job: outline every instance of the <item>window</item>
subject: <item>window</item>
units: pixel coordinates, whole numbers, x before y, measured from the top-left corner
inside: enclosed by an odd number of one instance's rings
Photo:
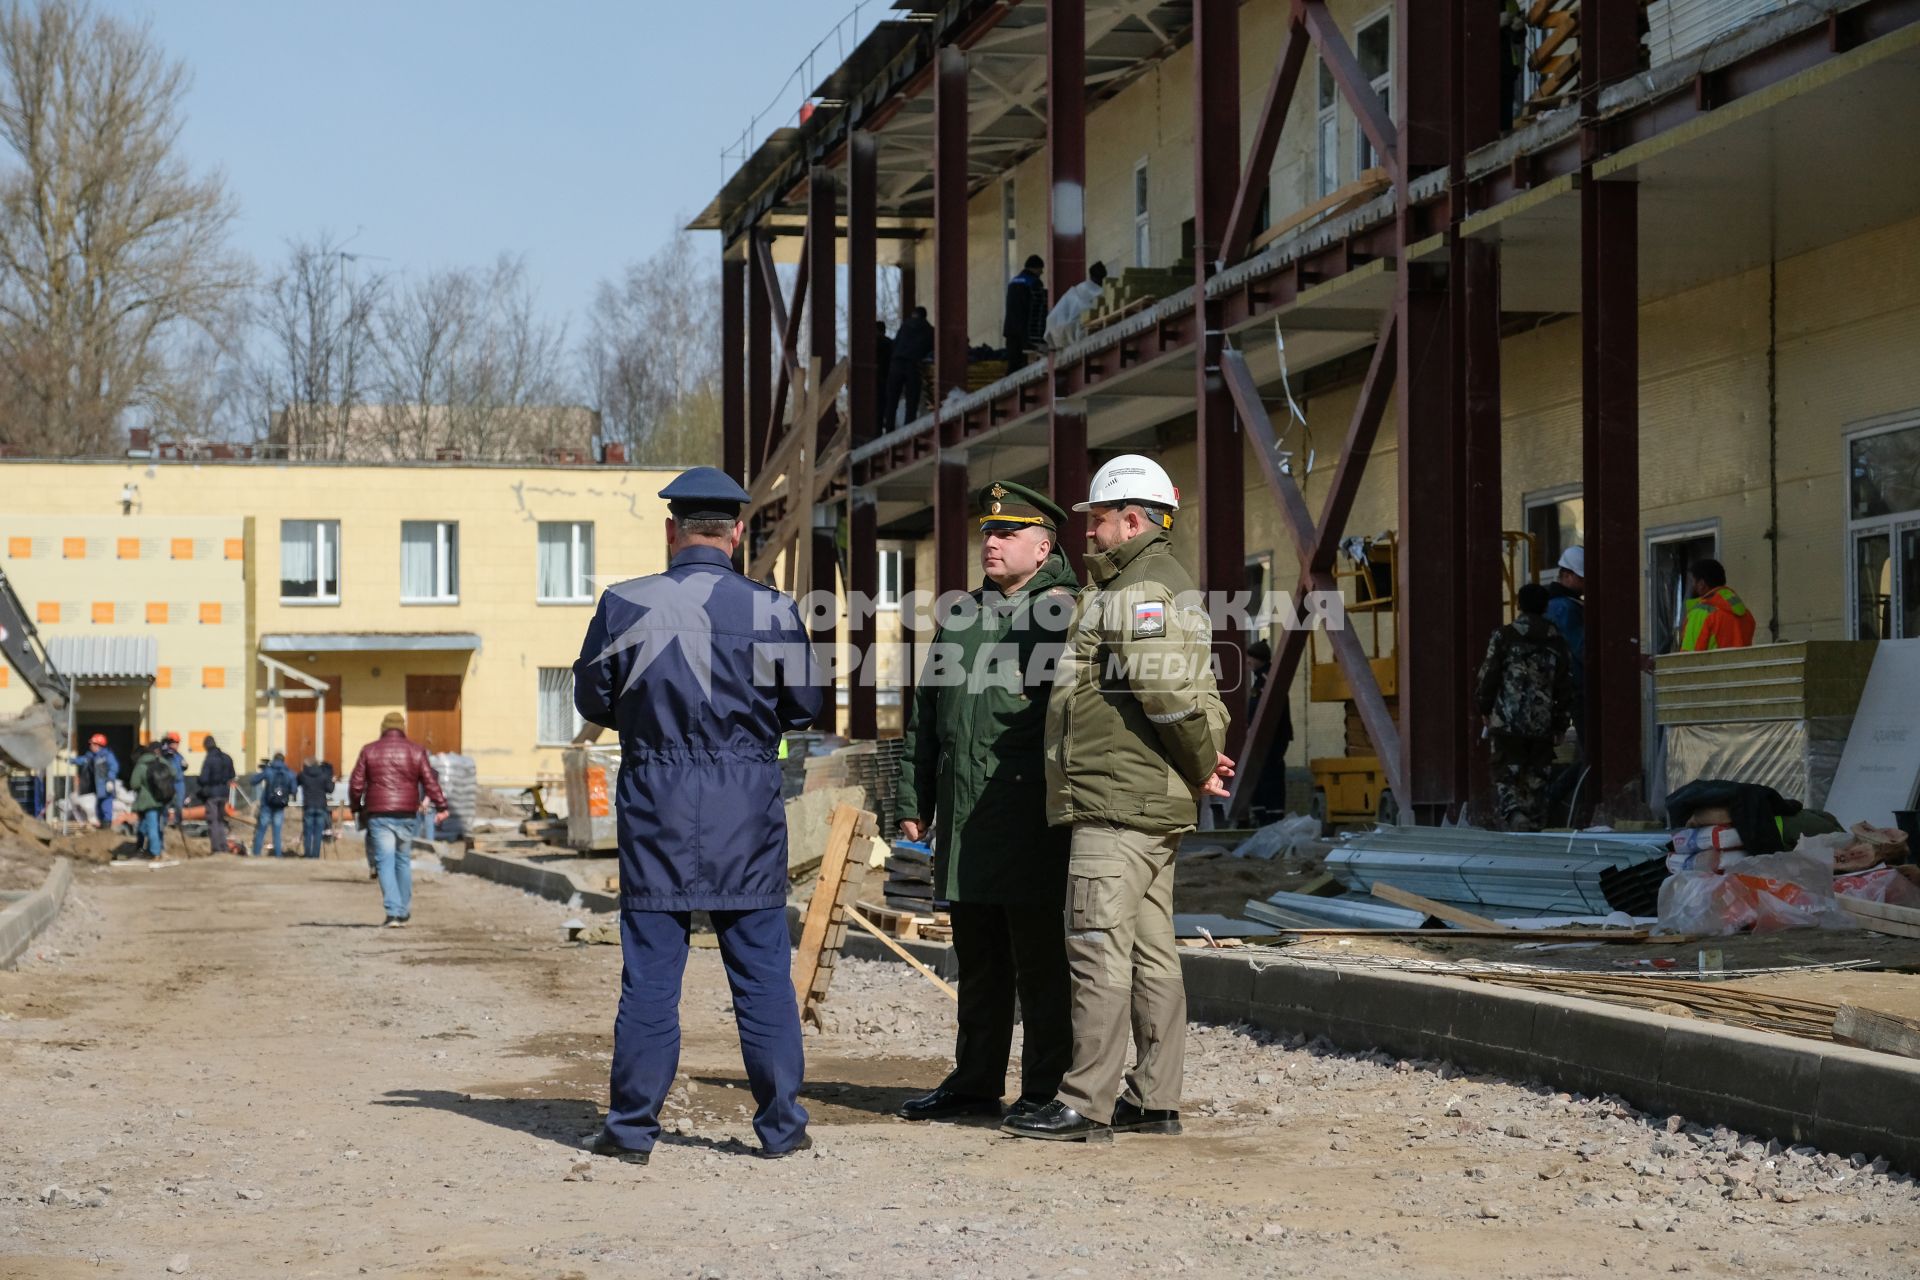
[[[897,609],[901,603],[902,565],[903,552],[898,549],[881,549],[878,559],[878,586],[876,606],[885,609]]]
[[[404,521],[402,527],[401,599],[404,603],[455,603],[458,598],[458,524],[450,521]]]
[[[282,520],[281,525],[281,599],[286,602],[339,603],[339,522],[331,520]]]
[[[1361,71],[1380,98],[1384,112],[1391,118],[1392,106],[1392,34],[1390,14],[1384,14],[1358,29],[1355,50],[1355,55]],[[1370,141],[1356,122],[1356,162],[1353,176],[1356,180],[1369,169],[1380,163]]]
[[[1010,280],[1013,274],[1012,264],[1017,258],[1017,212],[1015,186],[1013,179],[1009,178],[1002,183],[1002,280]]]
[[[1142,158],[1137,164],[1134,171],[1134,265],[1140,267],[1150,266],[1151,246],[1148,191],[1148,161]]]
[[[1548,581],[1557,575],[1557,563],[1562,553],[1571,546],[1584,546],[1584,501],[1578,487],[1528,496],[1525,507],[1526,531],[1532,538],[1531,550],[1536,559],[1527,568],[1529,577],[1536,581]]]
[[[538,574],[537,599],[544,603],[590,603],[593,599],[594,543],[592,522],[541,522],[538,526]]]
[[[1920,638],[1920,426],[1909,423],[1857,434],[1849,438],[1849,583],[1854,638]]]
[[[575,708],[573,697],[573,671],[570,667],[550,668],[538,668],[538,740],[540,744],[554,745],[570,743],[585,725]]]
[[[1318,140],[1316,198],[1324,198],[1339,187],[1338,173],[1339,137],[1338,88],[1330,70],[1324,61],[1319,61],[1317,82]]]

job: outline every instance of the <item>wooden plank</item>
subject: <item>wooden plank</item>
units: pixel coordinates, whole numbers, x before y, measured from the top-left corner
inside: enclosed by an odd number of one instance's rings
[[[957,991],[863,915],[855,906],[847,911],[848,918],[880,941],[913,968],[927,978],[944,993],[957,1002],[958,998]]]
[[[1838,900],[1841,906],[1855,914],[1911,925],[1920,926],[1920,909],[1900,906],[1893,904],[1856,897],[1840,896]]]
[[[859,810],[843,804],[835,808],[830,816],[830,830],[814,891],[810,900],[794,962],[794,981],[797,994],[804,1002],[812,991],[845,873]]]
[[[1879,1011],[1842,1003],[1835,1012],[1832,1027],[1833,1038],[1841,1043],[1911,1058],[1920,1058],[1920,1022]]]
[[[1842,897],[1837,900],[1860,927],[1874,932],[1897,937],[1920,939],[1920,923],[1911,923],[1868,913],[1857,909],[1860,904],[1854,900]]]
[[[1490,930],[1468,929],[1388,929],[1353,927],[1299,928],[1276,927],[1276,932],[1285,937],[1365,937],[1435,941],[1494,939],[1505,941],[1599,941],[1606,942],[1672,944],[1676,939],[1651,935],[1647,930],[1592,928],[1576,928],[1533,930],[1506,928]]]
[[[1377,883],[1369,888],[1370,895],[1392,904],[1421,911],[1434,918],[1472,930],[1495,932],[1513,932],[1512,928],[1498,921],[1447,905],[1389,884]]]
[[[1256,252],[1303,225],[1353,200],[1363,201],[1374,198],[1392,184],[1383,169],[1376,167],[1365,170],[1356,181],[1346,184],[1267,228],[1252,240],[1249,250]]]

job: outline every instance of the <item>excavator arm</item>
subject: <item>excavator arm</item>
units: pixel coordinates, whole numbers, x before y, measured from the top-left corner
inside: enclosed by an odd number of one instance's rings
[[[33,624],[28,620],[23,606],[4,573],[0,569],[0,655],[17,672],[42,703],[15,717],[0,717],[0,763],[11,763],[36,773],[52,762],[65,736],[64,729],[71,693],[68,680],[56,670]]]

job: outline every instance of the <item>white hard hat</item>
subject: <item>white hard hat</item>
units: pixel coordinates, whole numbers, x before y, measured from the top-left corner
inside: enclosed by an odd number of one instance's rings
[[[1574,546],[1563,551],[1558,562],[1558,567],[1570,572],[1579,577],[1585,578],[1585,561],[1584,548],[1580,546]]]
[[[1111,459],[1097,471],[1091,482],[1088,500],[1074,505],[1073,511],[1084,512],[1095,506],[1112,507],[1134,502],[1150,504],[1178,511],[1178,492],[1167,473],[1159,464],[1144,456],[1129,454]]]

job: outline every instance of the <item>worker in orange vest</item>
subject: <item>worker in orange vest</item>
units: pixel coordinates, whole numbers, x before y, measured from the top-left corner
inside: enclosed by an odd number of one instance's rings
[[[1682,653],[1751,646],[1756,628],[1756,619],[1736,594],[1726,586],[1726,574],[1722,565],[1715,559],[1700,559],[1690,565],[1690,597],[1685,603],[1684,627],[1678,648]]]

